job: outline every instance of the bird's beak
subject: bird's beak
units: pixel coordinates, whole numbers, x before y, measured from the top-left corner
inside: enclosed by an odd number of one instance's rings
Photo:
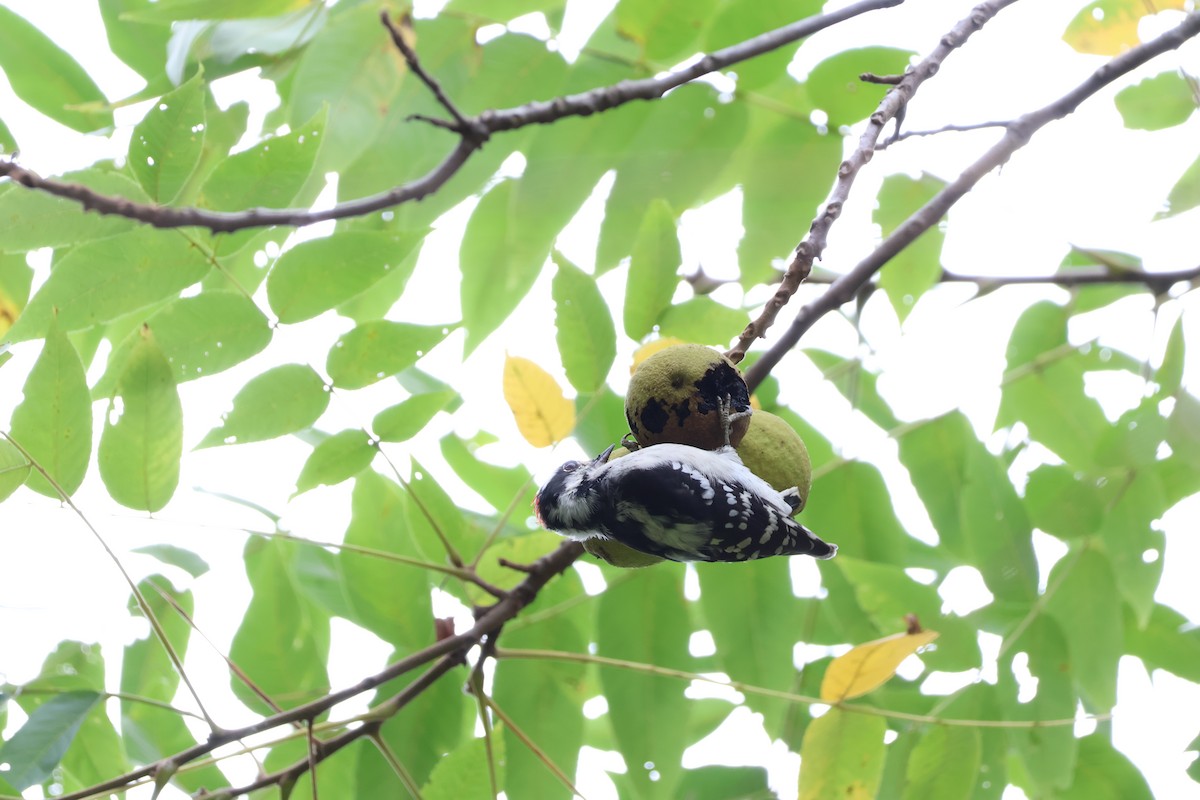
[[[599,455],[593,462],[594,465],[601,465],[607,462],[608,459],[617,446],[616,444],[610,446]]]

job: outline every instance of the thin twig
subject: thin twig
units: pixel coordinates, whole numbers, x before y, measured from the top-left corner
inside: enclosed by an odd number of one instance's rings
[[[413,800],[422,800],[423,797],[419,786],[411,774],[378,731],[369,737],[385,760],[386,760],[411,796]]]
[[[969,124],[949,124],[936,129],[917,131],[907,131],[899,132],[877,146],[876,151],[882,151],[897,142],[910,138],[932,136],[947,132],[965,132],[985,129],[1000,128],[1006,128],[1012,121],[989,121]]]
[[[344,701],[370,690],[436,659],[442,658],[445,663],[443,671],[461,663],[461,658],[455,655],[479,644],[482,638],[514,617],[535,598],[545,584],[569,568],[584,550],[578,542],[568,541],[534,563],[528,576],[478,619],[473,627],[464,633],[448,637],[394,662],[383,670],[352,685],[278,714],[271,715],[243,728],[232,730],[218,730],[205,741],[173,755],[167,760],[179,765],[193,761],[226,744],[281,726],[315,717]],[[57,800],[77,800],[120,791],[130,784],[154,774],[158,765],[150,764],[86,788],[60,796]],[[338,739],[331,739],[322,743],[322,757],[327,756],[327,751]],[[214,792],[213,797],[225,797]]]
[[[324,221],[360,216],[422,199],[443,186],[481,145],[478,139],[460,134],[460,141],[446,158],[424,177],[377,194],[340,203],[324,210],[255,208],[236,212],[224,212],[192,207],[173,207],[138,203],[119,197],[104,195],[82,185],[45,178],[9,159],[0,161],[0,178],[7,176],[20,185],[77,202],[86,210],[127,217],[158,228],[199,227],[218,233],[275,225],[304,226]],[[835,11],[806,18],[710,54],[679,70],[650,78],[630,80],[580,93],[505,109],[487,111],[466,121],[473,129],[477,124],[489,134],[519,129],[534,124],[547,124],[571,116],[588,116],[637,100],[653,100],[677,87],[716,71],[787,45],[866,12],[900,5],[905,0],[862,0]]]
[[[496,655],[499,660],[516,659],[564,661],[617,668],[665,677],[704,682],[733,689],[746,694],[752,694],[805,704],[831,705],[846,711],[927,724],[935,724],[958,727],[997,728],[1014,728],[1019,729],[1072,726],[1079,718],[1042,720],[994,720],[945,718],[841,702],[833,702],[814,696],[769,689],[731,680],[720,680],[707,675],[668,668],[655,665],[582,653],[528,649],[498,649]],[[1103,720],[1110,719],[1112,714],[1087,715],[1086,719]]]
[[[1018,118],[1007,127],[1003,138],[896,229],[877,248],[850,271],[836,280],[823,295],[801,309],[786,332],[746,372],[747,385],[753,390],[800,338],[820,317],[852,299],[860,288],[893,257],[941,219],[951,207],[986,175],[1009,160],[1013,153],[1025,145],[1039,129],[1074,112],[1082,102],[1115,80],[1159,55],[1175,49],[1200,33],[1200,13],[1192,12],[1179,25],[1156,38],[1128,50],[1105,63],[1080,84],[1054,102]]]
[[[830,229],[840,216],[857,175],[873,156],[880,136],[890,120],[899,118],[920,86],[940,70],[942,62],[1001,10],[1017,0],[989,0],[978,5],[946,34],[924,60],[907,72],[895,86],[887,92],[872,115],[854,151],[839,167],[834,186],[805,237],[796,248],[791,261],[776,291],[760,313],[744,330],[726,355],[736,363],[740,362],[754,341],[762,337],[811,272],[813,264],[824,253]]]
[[[437,101],[454,119],[457,125],[453,130],[465,138],[473,138],[480,146],[488,137],[490,132],[476,120],[470,120],[464,116],[446,94],[438,81],[423,68],[415,51],[405,39],[403,31],[391,21],[387,9],[380,11],[380,19],[390,34],[393,42],[404,58],[410,69],[426,85]],[[401,26],[411,30],[411,17],[406,13],[401,19]]]
[[[104,538],[54,477],[18,442],[5,431],[0,433],[52,487],[60,500],[74,512],[92,534],[121,574],[130,589],[141,612],[146,618],[159,642],[167,653],[169,659],[195,701],[206,723],[213,732],[220,731],[219,727],[208,713],[198,693],[184,669],[182,661],[166,634],[165,630],[143,594],[115,552],[110,547]]]
[[[490,697],[482,694],[481,699],[505,725],[547,768],[574,796],[587,798],[573,783],[558,765],[518,726],[512,720]]]

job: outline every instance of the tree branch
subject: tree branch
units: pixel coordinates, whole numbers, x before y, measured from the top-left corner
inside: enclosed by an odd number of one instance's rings
[[[1200,12],[1191,12],[1179,25],[1156,38],[1130,49],[1101,66],[1079,85],[1052,103],[1018,118],[1006,126],[1004,137],[920,209],[915,212],[872,252],[849,272],[835,280],[824,294],[801,309],[787,331],[746,373],[747,384],[753,390],[808,329],[823,315],[852,299],[858,290],[895,255],[939,221],[952,206],[987,174],[1008,161],[1014,152],[1024,146],[1040,128],[1073,112],[1082,102],[1116,79],[1159,55],[1177,48],[1184,42],[1200,33]]]
[[[1141,270],[1119,270],[1098,266],[1093,268],[1087,267],[1044,275],[967,275],[944,270],[938,280],[944,283],[974,283],[985,291],[1004,286],[1045,284],[1066,287],[1090,285],[1133,284],[1143,284],[1156,293],[1161,293],[1177,283],[1200,280],[1200,266],[1187,269],[1153,272]],[[841,276],[810,276],[805,282],[810,285],[831,285]]]
[[[826,247],[829,231],[839,217],[858,173],[873,157],[877,143],[887,123],[901,114],[921,84],[938,72],[944,60],[1001,10],[1017,0],[988,0],[977,6],[951,29],[923,61],[903,76],[886,94],[870,118],[855,150],[839,167],[835,184],[822,209],[812,222],[808,233],[798,246],[778,288],[757,318],[749,324],[725,355],[736,363],[740,362],[754,341],[762,337],[810,273],[814,262],[820,257]],[[880,82],[878,77],[865,72],[861,79]]]
[[[176,768],[203,756],[226,744],[277,727],[311,719],[349,698],[359,695],[438,658],[447,658],[455,664],[461,663],[461,654],[480,643],[485,636],[499,628],[535,599],[539,591],[554,577],[565,571],[583,552],[582,545],[573,541],[568,541],[530,565],[527,577],[481,615],[471,630],[445,639],[395,662],[380,672],[349,687],[280,713],[272,715],[242,728],[216,731],[205,741],[165,759],[79,791],[60,796],[57,800],[76,800],[119,791],[131,783],[154,775],[160,765],[169,764]],[[403,692],[387,702],[397,704],[393,714],[407,701],[400,702]],[[339,740],[333,739],[322,743],[323,750]],[[212,797],[222,797],[221,793],[215,792]]]
[[[900,5],[905,0],[861,0],[837,11],[810,17],[707,55],[688,67],[658,77],[622,81],[617,84],[547,101],[538,101],[507,109],[485,111],[477,116],[456,121],[460,141],[447,157],[426,176],[381,193],[341,203],[325,210],[255,208],[237,212],[223,212],[191,207],[181,208],[138,203],[124,198],[100,194],[85,186],[44,178],[10,160],[0,160],[0,178],[8,177],[27,188],[42,191],[79,203],[85,210],[130,218],[158,228],[197,227],[220,233],[274,225],[304,226],[319,222],[359,216],[425,198],[449,181],[491,133],[516,130],[532,124],[548,124],[566,117],[591,115],[637,100],[651,100],[707,74],[785,46],[838,23],[873,10]],[[452,114],[458,113],[437,82],[420,67],[415,55],[397,31],[393,38],[413,70]]]

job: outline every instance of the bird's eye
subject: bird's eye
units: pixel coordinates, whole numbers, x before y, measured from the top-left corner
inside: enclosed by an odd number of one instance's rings
[[[566,473],[571,473],[578,469],[581,463],[574,461],[569,461],[562,465],[561,470]]]

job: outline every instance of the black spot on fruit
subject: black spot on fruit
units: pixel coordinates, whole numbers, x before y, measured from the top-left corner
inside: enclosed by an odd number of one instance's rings
[[[661,433],[669,420],[670,416],[657,399],[652,398],[644,407],[639,417],[643,429],[652,433]]]

